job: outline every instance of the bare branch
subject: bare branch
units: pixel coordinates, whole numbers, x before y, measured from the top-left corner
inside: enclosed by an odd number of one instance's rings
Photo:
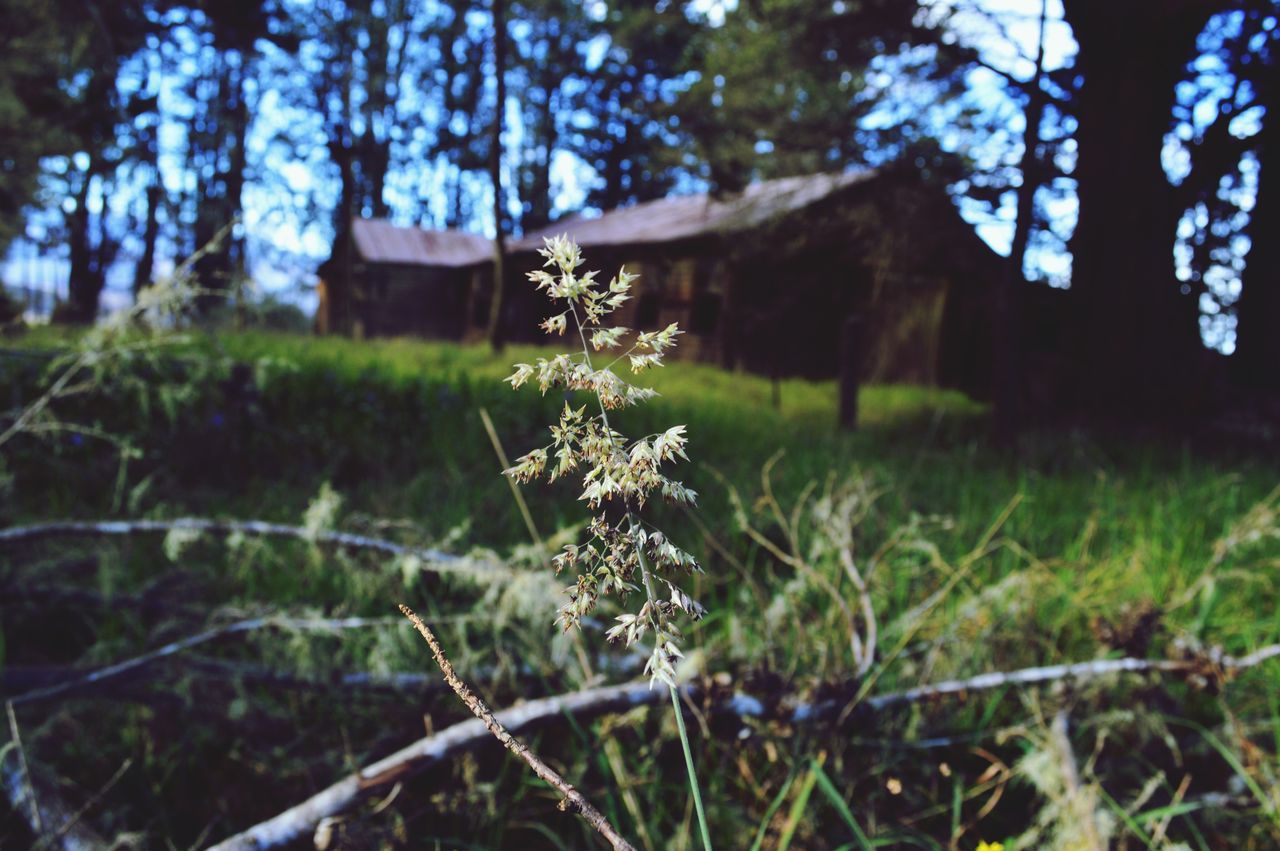
[[[176,530],[223,536],[238,534],[260,537],[282,537],[348,549],[372,551],[398,557],[415,557],[425,562],[425,568],[439,572],[491,572],[505,576],[510,571],[496,562],[480,561],[430,548],[414,547],[379,538],[352,533],[329,530],[317,530],[256,520],[238,521],[187,517],[167,520],[93,521],[61,521],[0,529],[0,542],[8,544],[61,537],[99,537],[165,534]]]
[[[1084,840],[1089,844],[1088,851],[1105,851],[1105,846],[1098,834],[1095,816],[1097,803],[1095,793],[1083,785],[1069,735],[1069,719],[1065,710],[1058,710],[1050,726],[1050,738],[1059,758],[1066,794],[1066,805],[1070,816],[1082,824]]]
[[[80,821],[80,817],[97,798],[77,811],[67,804],[49,784],[38,782],[31,772],[19,736],[16,719],[10,703],[7,708],[11,739],[10,743],[0,750],[0,786],[11,809],[23,817],[31,831],[39,841],[37,847],[66,849],[65,851],[99,851],[109,846],[104,840]]]
[[[182,661],[184,673],[217,679],[236,680],[280,689],[313,690],[371,693],[381,693],[401,696],[409,692],[422,693],[442,690],[446,687],[439,678],[424,673],[399,671],[380,673],[364,671],[336,671],[314,674],[304,674],[246,662],[202,656],[187,656]],[[74,692],[84,692],[99,683],[120,682],[112,679],[85,682],[96,669],[65,666],[7,666],[0,674],[0,693],[16,693],[25,698],[27,692],[68,684]],[[631,677],[639,672],[647,657],[642,654],[633,653],[625,656],[603,655],[589,661],[595,671]],[[158,663],[177,659],[154,657],[129,671],[128,682],[145,681],[166,672],[166,667]],[[546,670],[522,663],[513,673],[517,676],[539,681],[545,680]],[[496,666],[485,666],[475,672],[475,680],[489,681],[507,671]],[[320,621],[314,628],[327,630],[332,622]],[[263,622],[264,627],[276,626],[275,622]],[[398,618],[393,621],[399,625],[405,622]]]
[[[44,831],[39,804],[34,789],[33,784],[12,702],[8,701],[6,705],[6,713],[11,739],[12,748],[16,751],[19,774],[15,779],[14,787],[22,794],[29,809],[29,821],[33,830],[37,836],[44,837]],[[14,810],[22,810],[19,799],[14,798]]]
[[[167,644],[138,656],[96,669],[70,680],[20,694],[10,699],[10,703],[15,706],[46,701],[69,693],[99,686],[146,667],[160,660],[227,635],[254,631],[272,627],[297,630],[317,630],[330,631],[342,629],[360,628],[387,623],[384,619],[351,618],[331,619],[296,618],[269,616],[241,620],[207,630]]]
[[[1209,653],[1183,659],[1155,660],[1132,658],[1104,659],[1068,664],[1027,668],[1008,672],[995,672],[978,675],[969,679],[944,681],[907,690],[868,698],[865,702],[873,711],[904,703],[912,703],[939,697],[994,689],[1012,685],[1031,685],[1062,680],[1088,680],[1119,673],[1180,673],[1217,684],[1234,677],[1239,672],[1280,656],[1280,645],[1271,645],[1239,658]]]
[[[323,819],[345,811],[366,794],[451,757],[455,753],[489,739],[490,733],[480,720],[467,720],[420,740],[342,780],[300,804],[215,846],[215,851],[246,851],[274,847],[309,833]],[[1204,660],[1151,660],[1124,658],[984,674],[965,680],[953,680],[867,698],[863,704],[873,711],[932,699],[1017,685],[1032,685],[1066,679],[1087,680],[1119,673],[1197,673],[1207,668]],[[667,695],[640,682],[592,689],[531,701],[498,713],[496,718],[507,730],[518,731],[539,723],[558,721],[570,716],[580,720],[658,703]],[[841,700],[797,704],[781,717],[792,724],[811,723],[839,716],[846,706]],[[741,693],[720,697],[713,711],[743,717],[767,717],[773,715],[760,699]],[[1271,645],[1241,658],[1222,657],[1216,666],[1220,676],[1229,677],[1280,656],[1280,645]],[[697,689],[687,685],[680,689],[684,695],[697,696]]]
[[[469,719],[419,740],[347,777],[292,808],[214,846],[215,851],[245,851],[274,847],[309,834],[322,819],[345,811],[363,796],[449,758],[454,754],[492,740],[492,736],[481,719]],[[540,723],[561,720],[567,716],[582,719],[657,703],[667,699],[666,691],[650,689],[646,683],[629,683],[624,685],[604,687],[530,701],[497,713],[495,717],[509,731],[518,732]]]
[[[399,605],[400,611],[408,618],[430,647],[434,658],[448,684],[475,716],[482,721],[487,730],[509,750],[525,761],[536,775],[557,790],[563,797],[560,808],[564,810],[571,809],[577,812],[618,851],[636,851],[633,847],[586,798],[526,746],[508,732],[488,708],[457,675],[434,635],[421,618],[405,605]]]

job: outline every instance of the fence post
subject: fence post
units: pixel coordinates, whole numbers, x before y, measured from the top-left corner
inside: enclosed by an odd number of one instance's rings
[[[859,382],[861,367],[861,353],[862,319],[856,314],[852,314],[844,320],[841,332],[839,357],[840,363],[839,386],[839,424],[842,429],[853,430],[857,428]]]

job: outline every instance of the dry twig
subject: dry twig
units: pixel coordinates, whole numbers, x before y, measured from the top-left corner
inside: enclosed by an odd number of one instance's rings
[[[0,786],[11,809],[22,816],[39,843],[36,848],[59,848],[65,851],[99,851],[108,847],[108,843],[80,821],[80,816],[97,801],[97,796],[77,811],[68,805],[49,784],[39,784],[30,771],[18,732],[17,723],[10,703],[7,708],[12,743],[0,751]]]
[[[560,809],[576,811],[618,851],[636,851],[633,847],[586,798],[521,742],[510,734],[488,708],[457,675],[434,635],[421,618],[405,605],[399,605],[400,611],[408,618],[430,647],[434,658],[448,684],[475,716],[482,721],[487,730],[509,750],[525,761],[536,775],[557,790],[563,797]]]
[[[1079,824],[1084,841],[1088,843],[1089,851],[1105,851],[1105,846],[1099,834],[1095,820],[1095,795],[1083,785],[1068,731],[1069,720],[1065,710],[1058,710],[1050,726],[1050,737],[1059,759],[1065,788],[1066,804],[1070,817]]]

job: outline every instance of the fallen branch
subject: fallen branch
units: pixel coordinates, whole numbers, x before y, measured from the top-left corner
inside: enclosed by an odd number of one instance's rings
[[[1097,796],[1093,789],[1083,785],[1069,734],[1069,720],[1066,710],[1058,710],[1050,726],[1050,740],[1058,755],[1065,791],[1065,803],[1066,815],[1071,821],[1080,823],[1083,840],[1088,843],[1087,851],[1106,851],[1106,847],[1098,833],[1096,820]]]
[[[64,801],[53,787],[36,779],[29,769],[11,706],[7,708],[11,741],[0,750],[0,785],[10,809],[21,816],[37,841],[35,848],[59,848],[65,851],[103,851],[109,844],[79,820],[88,805],[76,811]]]
[[[72,679],[46,687],[28,691],[10,698],[10,703],[15,706],[45,701],[104,684],[144,668],[158,661],[227,635],[249,632],[272,627],[297,630],[333,631],[343,629],[360,628],[387,623],[386,619],[351,618],[323,619],[268,616],[242,620],[210,629],[164,645],[156,649],[132,658],[96,669]]]
[[[0,545],[62,537],[101,537],[164,534],[174,531],[183,531],[223,536],[238,534],[260,537],[280,537],[348,549],[371,551],[397,557],[414,557],[423,561],[428,568],[440,572],[489,572],[505,575],[510,571],[496,562],[477,560],[431,548],[414,547],[383,539],[353,533],[330,530],[320,530],[256,520],[237,521],[192,517],[164,520],[94,521],[61,521],[0,529]]]
[[[248,851],[277,846],[311,833],[321,820],[341,813],[365,795],[451,757],[456,753],[493,740],[492,736],[482,720],[468,719],[418,741],[356,772],[294,807],[214,846],[219,851]],[[495,718],[510,732],[519,732],[537,724],[567,717],[588,718],[667,700],[667,692],[651,690],[646,683],[630,683],[535,700],[496,713]]]
[[[969,679],[944,681],[899,692],[870,697],[863,702],[874,710],[879,710],[890,706],[969,692],[990,690],[1012,685],[1030,685],[1061,680],[1088,680],[1118,673],[1179,673],[1196,676],[1210,682],[1219,684],[1232,678],[1240,671],[1255,667],[1271,659],[1280,657],[1280,644],[1267,646],[1240,658],[1236,658],[1211,652],[1176,660],[1151,660],[1134,658],[1104,659],[1068,664],[1027,668],[1009,672],[996,672],[978,675]]]
[[[434,659],[448,684],[459,698],[484,725],[489,732],[509,750],[527,763],[535,775],[554,788],[563,796],[560,808],[577,812],[618,851],[636,851],[633,847],[587,799],[523,743],[511,735],[495,717],[492,712],[457,675],[435,636],[418,615],[402,603],[399,608],[429,645]]]
[[[278,846],[311,832],[322,819],[342,813],[363,796],[491,738],[482,721],[466,720],[422,739],[349,776],[298,805],[215,846],[220,851],[247,851]],[[1067,679],[1082,681],[1119,673],[1201,673],[1207,665],[1203,660],[1151,660],[1124,658],[983,674],[966,680],[953,680],[867,698],[862,704],[872,711],[948,696],[991,690],[1012,685],[1032,685]],[[666,701],[667,693],[649,688],[644,682],[598,688],[531,701],[495,714],[497,719],[508,731],[517,732],[531,726],[570,717],[582,720]],[[794,724],[810,723],[840,716],[848,702],[834,700],[797,704],[788,711],[771,712],[761,699],[738,692],[719,699],[711,710],[740,717],[771,717]],[[1280,656],[1280,644],[1266,647],[1238,659],[1224,656],[1218,660],[1220,674],[1226,678]],[[699,697],[699,690],[687,684],[680,691],[691,698]]]

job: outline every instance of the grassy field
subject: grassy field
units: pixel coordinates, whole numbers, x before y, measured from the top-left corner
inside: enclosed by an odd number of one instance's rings
[[[696,590],[710,614],[691,634],[695,672],[764,699],[881,693],[987,671],[1207,645],[1237,656],[1280,640],[1277,461],[1233,449],[1063,430],[1031,434],[1016,454],[986,446],[984,408],[954,393],[911,387],[865,387],[858,433],[837,432],[832,383],[778,382],[676,362],[652,377],[662,397],[616,423],[633,436],[687,423],[692,461],[681,477],[702,495],[696,515],[659,508],[658,522],[705,563]],[[436,624],[460,671],[486,670],[480,690],[496,705],[581,685],[570,642],[552,632],[559,584],[532,543],[479,417],[485,408],[509,457],[541,444],[561,401],[502,385],[511,365],[539,352],[516,347],[496,358],[485,347],[232,334],[197,340],[163,362],[139,365],[63,406],[62,416],[126,437],[136,455],[123,467],[112,445],[64,434],[43,442],[25,436],[2,448],[12,481],[0,506],[4,526],[58,518],[215,516],[331,526],[464,552],[492,551],[519,571],[498,587],[478,576],[440,576],[417,565],[255,540],[53,541],[0,553],[5,588],[27,590],[3,604],[4,662],[10,669],[107,663],[235,617],[265,612],[386,617],[402,599]],[[1122,678],[1040,689],[1007,688],[810,726],[709,716],[694,728],[715,833],[723,847],[813,848],[876,847],[975,848],[981,838],[1023,848],[1076,848],[1085,823],[1120,848],[1275,848],[1280,691],[1275,665],[1246,672],[1217,695],[1175,678]],[[437,730],[465,713],[439,694],[287,689],[261,681],[208,676],[209,666],[177,660],[155,678],[19,714],[29,755],[78,800],[90,799],[128,758],[134,761],[88,817],[103,834],[140,830],[145,845],[181,847],[230,835],[421,734],[424,712]],[[363,806],[343,827],[354,847],[592,847],[587,835],[521,767],[485,749],[408,783],[385,809]],[[639,710],[622,717],[542,731],[535,743],[642,847],[695,847],[670,712]],[[424,671],[430,658],[408,629],[392,618],[369,629],[317,634],[277,629],[211,645],[195,661],[248,662],[323,680],[335,671]],[[853,683],[846,603],[854,594],[821,534],[823,500],[845,503],[856,520],[852,551],[869,579],[880,635],[872,683]],[[586,517],[571,486],[524,488],[539,534],[551,540]],[[15,404],[34,397],[43,366],[33,358],[2,361]],[[1064,709],[1082,785],[1066,784],[1049,722]],[[64,341],[39,335],[19,344],[37,350]],[[68,610],[71,590],[101,602]],[[776,557],[793,539],[802,565]],[[0,829],[21,836],[13,813]]]

